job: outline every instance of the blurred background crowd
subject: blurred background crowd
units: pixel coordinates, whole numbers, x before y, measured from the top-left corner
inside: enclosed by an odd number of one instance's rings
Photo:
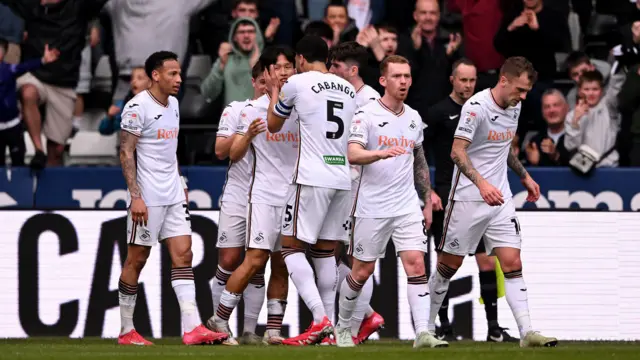
[[[381,92],[378,65],[387,55],[398,54],[410,59],[414,79],[407,103],[419,112],[427,124],[430,107],[448,97],[452,90],[450,78],[452,64],[463,57],[469,59],[476,67],[476,92],[495,84],[501,64],[507,56],[526,56],[534,65],[540,77],[524,103],[514,147],[527,166],[567,166],[574,151],[584,145],[605,157],[597,166],[640,166],[640,2],[631,0],[226,0],[0,0],[0,143],[6,164],[42,169],[47,166],[105,164],[117,165],[119,115],[125,102],[150,84],[142,66],[147,56],[158,49],[177,52],[183,66],[183,84],[179,95],[181,114],[179,157],[180,165],[223,165],[214,155],[215,134],[221,109],[230,102],[252,97],[251,69],[264,47],[274,43],[292,45],[305,34],[319,35],[331,46],[353,40],[368,48],[369,59],[359,70],[365,82]]]

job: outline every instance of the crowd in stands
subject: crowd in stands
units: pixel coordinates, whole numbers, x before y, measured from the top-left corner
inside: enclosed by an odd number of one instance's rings
[[[0,0],[0,147],[7,155],[0,159],[18,167],[25,163],[25,153],[31,148],[28,165],[35,169],[63,165],[75,141],[95,141],[118,136],[120,108],[126,101],[147,87],[150,82],[141,68],[147,55],[163,49],[177,53],[183,66],[183,87],[178,97],[182,105],[180,164],[216,164],[214,146],[216,125],[222,108],[229,102],[252,97],[251,69],[263,49],[271,44],[293,44],[305,34],[319,35],[331,46],[346,41],[355,41],[369,49],[369,60],[360,69],[364,82],[381,92],[378,65],[386,56],[397,54],[410,59],[414,79],[407,102],[425,118],[430,107],[451,94],[450,76],[452,63],[464,57],[474,62],[477,72],[476,92],[496,84],[499,68],[507,56],[526,56],[534,65],[540,77],[524,102],[514,149],[528,166],[568,166],[577,150],[601,157],[596,166],[640,166],[640,0],[421,0],[413,1],[363,0]],[[116,154],[117,141],[110,141],[108,150]]]

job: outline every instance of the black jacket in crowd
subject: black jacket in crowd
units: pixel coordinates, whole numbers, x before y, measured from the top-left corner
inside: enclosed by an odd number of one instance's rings
[[[74,89],[77,85],[81,60],[81,53],[86,44],[86,35],[89,22],[98,16],[102,7],[109,0],[63,0],[59,3],[42,6],[39,0],[0,0],[0,2],[10,7],[15,14],[25,19],[25,30],[28,35],[22,46],[22,59],[41,58],[46,44],[60,51],[60,56],[57,61],[43,66],[31,73],[37,78],[44,83],[55,86]]]
[[[557,161],[551,158],[547,153],[543,152],[541,144],[544,139],[548,138],[547,131],[541,131],[531,138],[530,142],[535,143],[538,149],[540,155],[539,162],[537,166],[545,167],[562,166],[567,166],[571,157],[571,153],[566,149],[564,145],[564,141],[565,135],[562,135],[555,144],[557,153],[559,153],[559,157]]]

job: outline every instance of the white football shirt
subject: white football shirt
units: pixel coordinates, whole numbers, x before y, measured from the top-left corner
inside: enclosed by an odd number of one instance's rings
[[[419,199],[415,189],[413,165],[414,160],[413,149],[423,143],[423,122],[418,112],[406,105],[400,113],[396,113],[377,100],[359,109],[353,119],[349,142],[362,145],[366,150],[381,150],[399,145],[406,149],[406,154],[377,161],[361,167],[361,176],[354,205],[356,217],[371,218],[388,218],[408,214],[416,211],[421,212]]]
[[[356,106],[355,100],[356,92],[351,84],[345,80],[333,74],[313,71],[292,75],[282,88],[279,100],[273,111],[277,116],[287,118],[295,107],[299,120],[300,142],[298,160],[293,176],[293,183],[342,190],[351,190],[351,180],[347,155],[348,133]]]
[[[178,169],[177,155],[178,137],[180,120],[179,115],[179,107],[177,99],[173,95],[169,97],[167,106],[162,105],[149,91],[142,91],[125,104],[122,114],[121,129],[139,137],[136,147],[136,161],[137,183],[141,191],[142,198],[147,206],[161,206],[177,204],[185,200],[184,190],[182,186]],[[128,192],[128,203],[130,203],[130,196]]]
[[[297,115],[294,111],[278,133],[271,133],[267,130],[254,138],[251,143],[249,151],[253,154],[251,163],[252,175],[249,188],[249,202],[255,204],[266,204],[276,206],[282,206],[286,205],[288,189],[298,155],[299,139]],[[237,134],[244,135],[253,121],[258,118],[262,118],[266,122],[270,98],[264,95],[250,103],[241,111]]]
[[[497,105],[489,88],[485,89],[471,97],[462,107],[460,118],[454,137],[472,142],[467,149],[467,153],[472,164],[482,177],[499,190],[505,199],[512,196],[507,175],[507,160],[510,150],[511,143],[516,134],[521,107],[521,103],[515,106],[504,109]],[[477,187],[455,166],[450,196],[453,200],[466,201],[484,201]]]
[[[371,102],[376,100],[380,98],[379,93],[375,89],[365,84],[357,90],[356,97],[356,105],[358,109]],[[360,175],[360,165],[350,165],[351,175],[351,190],[355,192],[357,189],[358,184]]]
[[[223,187],[221,201],[234,203],[242,205],[247,205],[247,196],[251,175],[250,164],[252,154],[248,152],[240,161],[236,162],[230,161],[226,175],[225,183]],[[240,111],[249,103],[249,99],[244,101],[234,101],[225,107],[220,119],[217,137],[231,137],[235,133],[240,121]]]

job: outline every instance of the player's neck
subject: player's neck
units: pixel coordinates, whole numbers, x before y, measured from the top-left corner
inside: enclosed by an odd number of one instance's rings
[[[381,99],[380,101],[388,108],[390,109],[396,113],[400,113],[403,109],[404,105],[403,101],[395,98],[387,93],[385,93]]]
[[[353,85],[356,90],[357,91],[358,91],[365,85],[364,82],[361,77],[357,76],[349,80],[349,82]]]
[[[148,89],[148,90],[155,99],[159,102],[165,106],[169,105],[168,104],[168,101],[169,95],[163,93],[157,86],[153,85]]]
[[[508,108],[508,104],[503,100],[501,96],[499,96],[499,90],[496,88],[492,88],[490,89],[491,95],[494,101],[500,108],[504,109]]]
[[[464,99],[458,95],[454,90],[450,95],[450,97],[455,103],[459,105],[463,105],[468,99]]]
[[[317,71],[323,73],[327,73],[328,71],[326,66],[327,65],[321,62],[314,62],[308,64],[306,71]]]

